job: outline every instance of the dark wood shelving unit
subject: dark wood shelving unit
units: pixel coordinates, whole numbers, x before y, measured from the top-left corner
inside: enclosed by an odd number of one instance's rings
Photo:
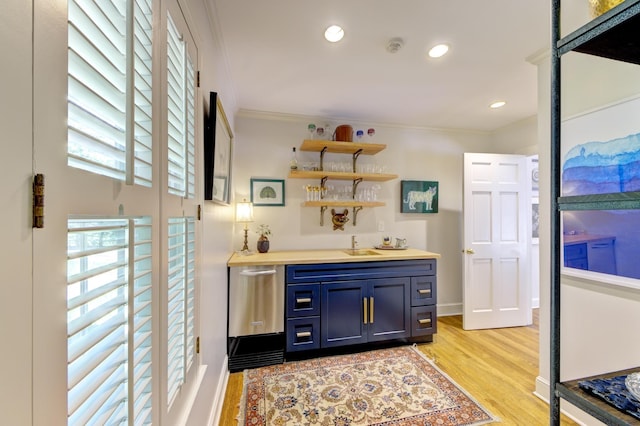
[[[560,282],[562,240],[560,215],[562,211],[640,209],[640,192],[635,192],[565,197],[561,197],[561,158],[560,154],[561,140],[560,124],[561,56],[572,51],[599,57],[640,65],[640,0],[627,0],[568,35],[560,39],[560,0],[552,0],[552,45],[551,108],[551,200],[552,214],[551,223],[552,245],[551,254],[552,276],[550,305],[551,323],[550,350],[551,360],[550,385],[551,395],[550,410],[550,424],[560,425],[560,399],[564,399],[594,417],[608,425],[621,425],[640,424],[638,420],[579,388],[578,383],[583,380],[614,377],[640,371],[640,367],[628,370],[607,373],[597,376],[578,379],[560,383],[560,328],[561,318]]]

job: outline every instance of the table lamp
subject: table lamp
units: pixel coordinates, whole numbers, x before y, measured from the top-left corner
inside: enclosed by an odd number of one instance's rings
[[[245,254],[249,252],[248,243],[248,223],[253,221],[253,204],[245,199],[243,201],[236,204],[236,222],[240,223],[244,223],[244,242],[243,246],[241,250]]]

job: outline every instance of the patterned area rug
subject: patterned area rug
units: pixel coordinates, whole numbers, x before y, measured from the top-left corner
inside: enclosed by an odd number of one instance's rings
[[[394,348],[294,362],[244,371],[243,392],[238,419],[239,425],[256,426],[291,425],[345,426],[368,425],[477,425],[498,421],[492,415],[427,359],[416,347],[403,346]]]

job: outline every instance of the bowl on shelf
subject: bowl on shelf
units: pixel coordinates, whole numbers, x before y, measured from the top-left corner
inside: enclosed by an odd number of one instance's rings
[[[634,398],[640,402],[640,372],[636,372],[638,373],[633,373],[628,375],[625,380],[625,384],[628,391],[632,394]]]
[[[592,18],[595,18],[603,14],[612,8],[623,2],[623,0],[589,0],[590,9]]]

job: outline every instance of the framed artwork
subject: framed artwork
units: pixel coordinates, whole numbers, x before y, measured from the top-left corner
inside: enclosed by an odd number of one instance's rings
[[[640,189],[640,124],[637,119],[640,108],[640,98],[636,97],[610,104],[569,118],[561,122],[562,196],[588,196],[587,200],[594,201],[593,209],[568,210],[562,211],[563,273],[589,278],[615,285],[627,285],[638,286],[637,281],[640,277],[640,263],[638,259],[638,247],[640,243],[640,234],[634,231],[640,222],[640,209],[619,208],[616,202],[604,200],[624,200],[628,192],[631,200]],[[616,276],[612,279],[601,274]]]
[[[438,213],[438,182],[432,181],[401,181],[401,213]]]
[[[640,98],[634,98],[582,114],[563,121],[561,126],[562,148],[562,195],[567,196],[630,192],[640,191],[640,123],[638,123],[638,112],[640,108]]]
[[[539,201],[536,197],[536,199],[532,199],[532,205],[531,203],[532,213],[532,244],[539,244]]]
[[[230,186],[233,135],[221,102],[219,97],[216,92],[210,92],[209,114],[205,119],[204,161],[205,179],[205,200],[210,200],[226,205],[230,204]]]
[[[254,206],[285,206],[285,198],[284,180],[280,179],[269,179],[251,178],[251,201]]]

